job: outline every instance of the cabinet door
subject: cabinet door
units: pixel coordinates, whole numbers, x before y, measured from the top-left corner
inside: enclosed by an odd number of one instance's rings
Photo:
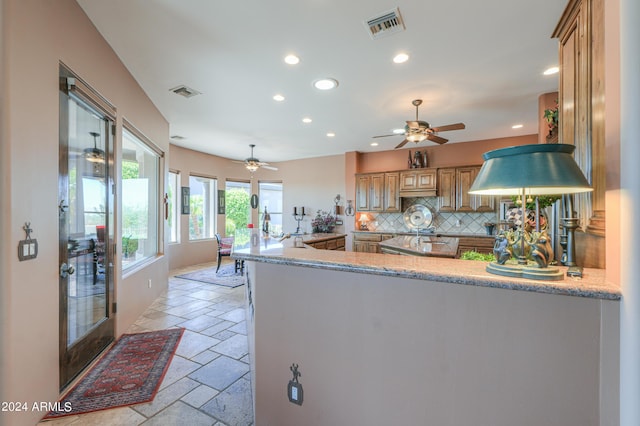
[[[384,210],[384,173],[370,175],[370,188],[369,207],[370,211],[375,211],[380,212]]]
[[[471,212],[475,211],[474,196],[470,195],[468,192],[475,178],[477,171],[477,167],[456,168],[456,209],[456,211],[465,212]]]
[[[357,175],[356,178],[356,211],[370,211],[369,197],[370,179],[370,175]]]
[[[420,170],[416,172],[416,184],[418,190],[436,190],[436,169],[426,169],[424,170]]]
[[[454,168],[447,168],[443,169],[438,169],[438,177],[437,181],[438,187],[438,211],[443,212],[451,212],[455,211],[455,203],[456,199],[455,194],[456,191],[455,182],[456,173]]]
[[[417,175],[415,171],[407,171],[405,172],[400,172],[400,191],[406,191],[417,190]]]
[[[385,173],[384,200],[384,212],[400,212],[401,208],[399,192],[399,173]]]

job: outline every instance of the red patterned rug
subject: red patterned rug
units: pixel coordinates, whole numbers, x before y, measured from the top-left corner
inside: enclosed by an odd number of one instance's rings
[[[59,410],[49,412],[43,419],[49,419],[148,402],[154,398],[162,381],[184,331],[180,328],[141,333],[123,335],[74,388],[61,399],[57,406]]]

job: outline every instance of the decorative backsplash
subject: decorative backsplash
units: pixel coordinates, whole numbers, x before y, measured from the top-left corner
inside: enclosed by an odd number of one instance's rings
[[[415,204],[420,204],[425,205],[430,208],[433,214],[433,221],[432,225],[435,226],[436,232],[449,233],[460,233],[481,234],[486,235],[484,223],[489,222],[497,223],[497,213],[466,213],[462,212],[448,213],[439,213],[437,210],[437,197],[424,197],[420,198],[402,198],[402,213],[378,213],[372,212],[368,213],[372,219],[368,224],[369,231],[390,232],[407,232],[411,230],[404,223],[403,212],[408,208]]]

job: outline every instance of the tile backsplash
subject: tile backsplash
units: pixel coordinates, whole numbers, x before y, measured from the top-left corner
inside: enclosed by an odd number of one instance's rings
[[[466,213],[462,212],[446,213],[441,213],[437,211],[437,197],[424,197],[420,198],[402,198],[402,213],[378,213],[372,212],[368,213],[373,220],[367,224],[370,231],[387,232],[407,232],[411,230],[404,224],[403,212],[413,205],[418,204],[426,205],[433,212],[433,221],[432,225],[435,226],[436,232],[449,233],[461,233],[480,234],[487,235],[483,223],[488,222],[497,223],[497,213]]]

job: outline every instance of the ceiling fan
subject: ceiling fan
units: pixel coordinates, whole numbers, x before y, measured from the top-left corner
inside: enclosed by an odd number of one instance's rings
[[[405,139],[394,148],[397,149],[403,147],[408,142],[413,142],[418,143],[426,139],[439,144],[444,144],[449,140],[436,135],[438,133],[444,131],[458,130],[465,129],[465,125],[463,123],[459,123],[435,127],[430,127],[429,122],[418,120],[418,107],[422,104],[422,100],[418,99],[411,102],[416,108],[416,121],[407,121],[404,130]],[[378,138],[392,136],[397,136],[394,134],[389,135],[383,135],[373,136],[373,138]]]
[[[256,144],[250,144],[251,152],[251,156],[243,161],[235,160],[231,161],[238,163],[243,163],[248,170],[253,173],[253,172],[257,171],[260,167],[271,170],[278,170],[276,167],[270,166],[265,162],[261,162],[256,158],[254,157],[253,150]]]

